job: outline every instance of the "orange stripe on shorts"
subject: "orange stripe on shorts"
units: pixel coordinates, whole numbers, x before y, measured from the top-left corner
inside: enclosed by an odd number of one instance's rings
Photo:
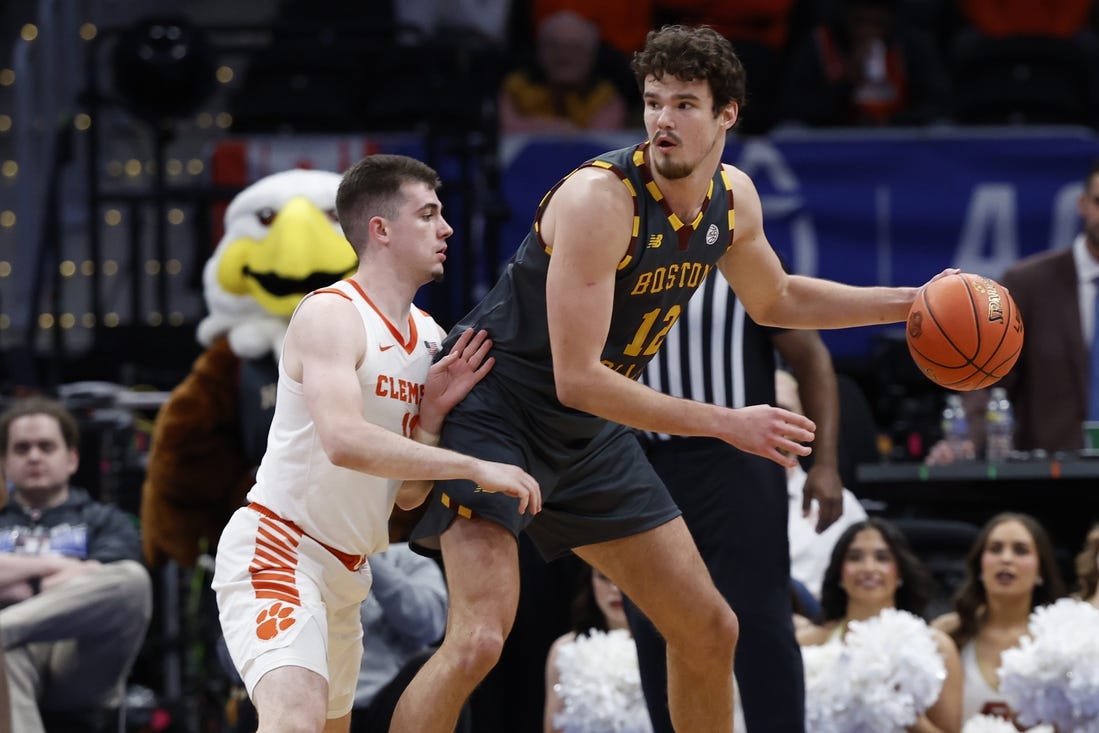
[[[295,581],[296,575],[294,571],[298,558],[297,548],[299,536],[289,533],[266,516],[261,516],[255,540],[254,556],[249,568],[252,574],[251,581],[257,598],[281,600],[296,606],[301,606],[301,601]]]

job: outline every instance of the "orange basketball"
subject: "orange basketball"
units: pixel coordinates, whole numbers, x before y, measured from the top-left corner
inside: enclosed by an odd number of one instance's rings
[[[910,309],[906,326],[906,340],[913,359],[923,374],[940,386],[959,391],[968,391],[991,386],[1005,376],[1016,363],[1023,343],[1024,331],[1021,315],[1008,291],[993,279],[969,273],[959,273],[941,278],[924,287]]]

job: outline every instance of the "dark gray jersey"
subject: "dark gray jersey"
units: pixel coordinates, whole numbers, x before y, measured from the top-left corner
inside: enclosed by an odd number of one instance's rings
[[[727,175],[720,165],[715,172],[699,215],[691,222],[683,222],[670,210],[647,166],[647,142],[638,146],[612,151],[584,163],[580,168],[595,166],[615,172],[630,193],[634,204],[633,233],[625,255],[619,263],[616,279],[612,317],[601,360],[609,368],[636,380],[678,319],[695,289],[702,283],[731,244],[734,219],[732,189]],[[458,325],[447,340],[447,348],[464,328],[486,329],[494,343],[494,381],[528,402],[538,417],[551,419],[563,432],[580,431],[576,437],[590,437],[602,421],[562,406],[556,399],[547,321],[546,278],[551,252],[540,236],[540,221],[548,202],[565,178],[543,198],[530,231],[492,290]],[[591,247],[602,246],[593,240]]]

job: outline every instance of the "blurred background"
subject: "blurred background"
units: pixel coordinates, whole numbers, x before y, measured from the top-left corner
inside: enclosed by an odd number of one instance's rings
[[[709,22],[733,39],[749,71],[749,100],[726,157],[753,176],[762,195],[769,239],[796,271],[859,284],[918,284],[947,265],[994,276],[1023,255],[1069,244],[1078,227],[1075,204],[1087,164],[1099,154],[1094,53],[1095,10],[1088,1],[1067,0],[1055,14],[987,15],[986,3],[943,0],[775,0],[733,4],[660,0],[595,5],[557,0],[294,1],[5,0],[0,12],[0,387],[4,393],[94,380],[166,391],[178,383],[199,351],[194,327],[204,314],[201,268],[218,241],[224,204],[242,187],[268,173],[296,166],[340,171],[366,153],[392,150],[422,157],[442,172],[448,217],[454,226],[447,283],[424,289],[420,303],[449,326],[484,292],[526,231],[538,199],[557,180],[590,155],[641,140],[637,93],[627,62],[649,28],[666,21]],[[539,67],[539,21],[563,9],[576,11],[600,29],[591,75],[610,81],[630,112],[611,129],[501,122],[510,73]],[[861,384],[884,436],[883,452],[920,455],[937,423],[939,400],[909,362],[901,334],[896,327],[825,334],[838,368]],[[844,70],[856,63],[865,68],[856,81]],[[879,34],[867,45],[859,34]]]
[[[627,64],[649,29],[667,22],[709,23],[733,40],[748,69],[749,99],[725,157],[752,176],[762,195],[768,238],[794,271],[858,284],[918,284],[950,265],[994,277],[1023,256],[1069,245],[1079,228],[1076,206],[1086,172],[1099,153],[1099,64],[1095,40],[1099,11],[1090,0],[1038,3],[983,0],[605,0],[232,0],[4,0],[0,5],[0,398],[44,390],[60,393],[87,424],[80,484],[136,513],[155,410],[201,352],[194,330],[206,313],[201,270],[221,237],[224,208],[237,192],[264,175],[295,167],[341,171],[367,153],[396,152],[418,156],[441,172],[447,217],[453,226],[446,282],[423,288],[419,303],[447,328],[483,295],[526,232],[544,191],[595,153],[642,141],[639,95]],[[879,460],[918,461],[938,435],[943,393],[914,369],[899,325],[823,334],[839,371],[861,388],[871,415]],[[146,674],[167,698],[179,697],[188,671],[178,641],[183,614],[161,629],[170,665],[151,657]],[[558,83],[571,89],[567,103],[538,110],[539,94]],[[186,602],[174,577],[164,586],[169,608]],[[201,666],[204,649],[194,648],[186,664]],[[571,12],[572,25],[546,21]]]

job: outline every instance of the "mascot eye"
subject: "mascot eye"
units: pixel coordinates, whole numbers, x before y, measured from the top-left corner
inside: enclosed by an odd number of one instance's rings
[[[335,223],[339,223],[339,218],[336,209],[332,208],[333,209],[328,209],[324,212],[330,220]]]
[[[274,221],[277,215],[277,211],[269,207],[265,207],[256,212],[256,217],[263,226],[270,226]]]

